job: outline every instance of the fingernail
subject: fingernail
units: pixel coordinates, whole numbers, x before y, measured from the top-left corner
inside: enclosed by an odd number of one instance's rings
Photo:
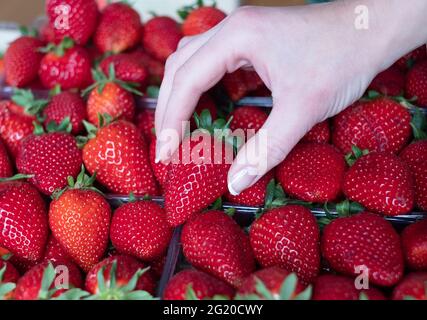
[[[228,188],[230,192],[233,196],[237,196],[238,195],[247,188],[252,185],[252,184],[256,179],[257,178],[256,169],[252,168],[245,168],[240,171],[232,177],[229,181]]]
[[[161,162],[160,152],[161,148],[161,144],[158,140],[156,143],[156,148],[155,163],[157,164]]]

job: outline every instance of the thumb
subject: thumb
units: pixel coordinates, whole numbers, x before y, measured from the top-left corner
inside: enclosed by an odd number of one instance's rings
[[[282,162],[293,148],[310,129],[316,122],[315,117],[308,115],[299,108],[297,104],[290,104],[288,100],[284,106],[284,101],[277,101],[268,119],[262,128],[240,150],[228,174],[228,187],[231,194],[236,195],[255,184],[260,179],[268,172]]]

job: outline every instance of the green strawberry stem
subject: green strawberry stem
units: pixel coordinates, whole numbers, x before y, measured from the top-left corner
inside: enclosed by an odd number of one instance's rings
[[[0,268],[0,300],[4,299],[4,298],[6,295],[14,290],[16,286],[14,283],[3,283],[3,277],[6,270],[6,266],[5,264],[1,270]]]
[[[198,0],[193,4],[184,6],[177,11],[178,16],[184,21],[185,20],[186,20],[189,14],[196,9],[206,6],[203,0]],[[213,1],[211,7],[215,7],[217,6],[216,1]]]
[[[354,145],[352,147],[352,152],[346,155],[345,158],[345,159],[347,163],[350,167],[353,166],[356,161],[360,158],[368,154],[369,154],[369,150],[361,150],[361,149]]]
[[[417,141],[423,140],[427,139],[427,122],[426,117],[422,110],[419,108],[417,108],[414,113],[412,117],[411,125],[413,132],[414,139]]]
[[[33,28],[28,28],[27,26],[21,25],[19,28],[19,30],[22,36],[27,36],[31,37],[36,38],[39,36],[37,29]]]
[[[23,180],[30,179],[34,177],[34,175],[21,174],[17,174],[11,177],[5,178],[0,178],[0,182],[9,182]]]
[[[29,115],[36,116],[41,115],[43,110],[48,104],[50,100],[42,99],[36,99],[34,95],[31,90],[19,89],[14,89],[11,99],[15,104],[24,108],[24,112]]]
[[[69,37],[64,37],[62,41],[57,45],[53,43],[49,43],[46,47],[39,49],[40,52],[45,53],[53,53],[57,56],[59,57],[63,57],[69,49],[73,48],[75,44],[73,39]]]

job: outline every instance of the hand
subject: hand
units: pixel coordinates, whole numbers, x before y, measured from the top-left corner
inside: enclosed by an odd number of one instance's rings
[[[391,1],[366,1],[370,10],[370,30],[358,30],[354,25],[356,1],[345,1],[328,4],[283,8],[245,7],[238,10],[213,29],[199,36],[183,39],[177,52],[168,59],[164,81],[161,88],[156,115],[156,129],[158,133],[157,160],[166,161],[168,157],[162,135],[167,130],[181,131],[182,122],[190,118],[202,93],[214,86],[225,74],[243,67],[253,67],[273,94],[274,107],[269,118],[262,129],[267,136],[266,153],[255,158],[265,160],[254,163],[254,157],[261,134],[250,139],[237,155],[228,176],[229,187],[231,194],[238,194],[255,183],[268,171],[280,163],[298,142],[315,124],[335,115],[351,104],[362,95],[375,75],[389,66],[402,55],[416,47],[426,40],[427,36],[411,37],[401,31],[395,15],[405,15],[398,7],[400,2],[392,0],[392,9],[385,10]],[[417,0],[425,15],[427,6],[421,0]],[[418,14],[421,23],[425,16]],[[174,150],[179,146],[177,140]]]

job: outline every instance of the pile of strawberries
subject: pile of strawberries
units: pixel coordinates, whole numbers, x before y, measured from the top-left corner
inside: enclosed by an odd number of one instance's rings
[[[191,125],[200,137],[199,141],[186,137],[174,156],[179,160],[168,164],[155,162],[154,112],[138,106],[138,95],[155,96],[162,79],[166,60],[176,50],[181,37],[203,33],[216,25],[227,16],[217,8],[204,6],[201,1],[182,10],[183,24],[168,17],[154,17],[143,25],[139,15],[129,4],[111,3],[100,12],[93,0],[48,0],[46,4],[47,24],[36,34],[29,33],[11,43],[0,64],[6,86],[14,87],[14,94],[0,104],[0,298],[21,300],[50,299],[152,299],[156,296],[166,299],[266,299],[270,300],[313,299],[427,299],[427,219],[398,230],[384,218],[427,210],[427,123],[420,106],[427,106],[427,55],[425,46],[415,50],[375,79],[365,97],[331,120],[318,124],[308,133],[283,162],[253,186],[236,197],[227,191],[227,174],[231,164],[224,157],[236,149],[226,129],[260,130],[269,115],[265,110],[253,107],[219,108],[208,92],[201,98]],[[239,70],[225,76],[220,85],[233,102],[247,95],[260,96],[270,94],[254,71]],[[167,284],[163,293],[156,292],[174,230],[182,230],[180,240],[186,262],[192,266],[177,273]],[[237,224],[233,210],[222,211],[222,202],[261,208],[249,227]],[[195,154],[200,158],[214,155],[219,142],[224,158],[219,162],[201,164],[194,159],[184,161],[185,156]],[[117,208],[112,208],[108,194],[128,196],[130,201]],[[323,207],[327,214],[318,220],[310,209]],[[163,208],[150,199],[155,196],[164,196]],[[219,129],[224,129],[224,135],[212,134]],[[62,15],[65,4],[68,11],[66,19]],[[43,96],[36,94],[39,90],[50,93]]]

